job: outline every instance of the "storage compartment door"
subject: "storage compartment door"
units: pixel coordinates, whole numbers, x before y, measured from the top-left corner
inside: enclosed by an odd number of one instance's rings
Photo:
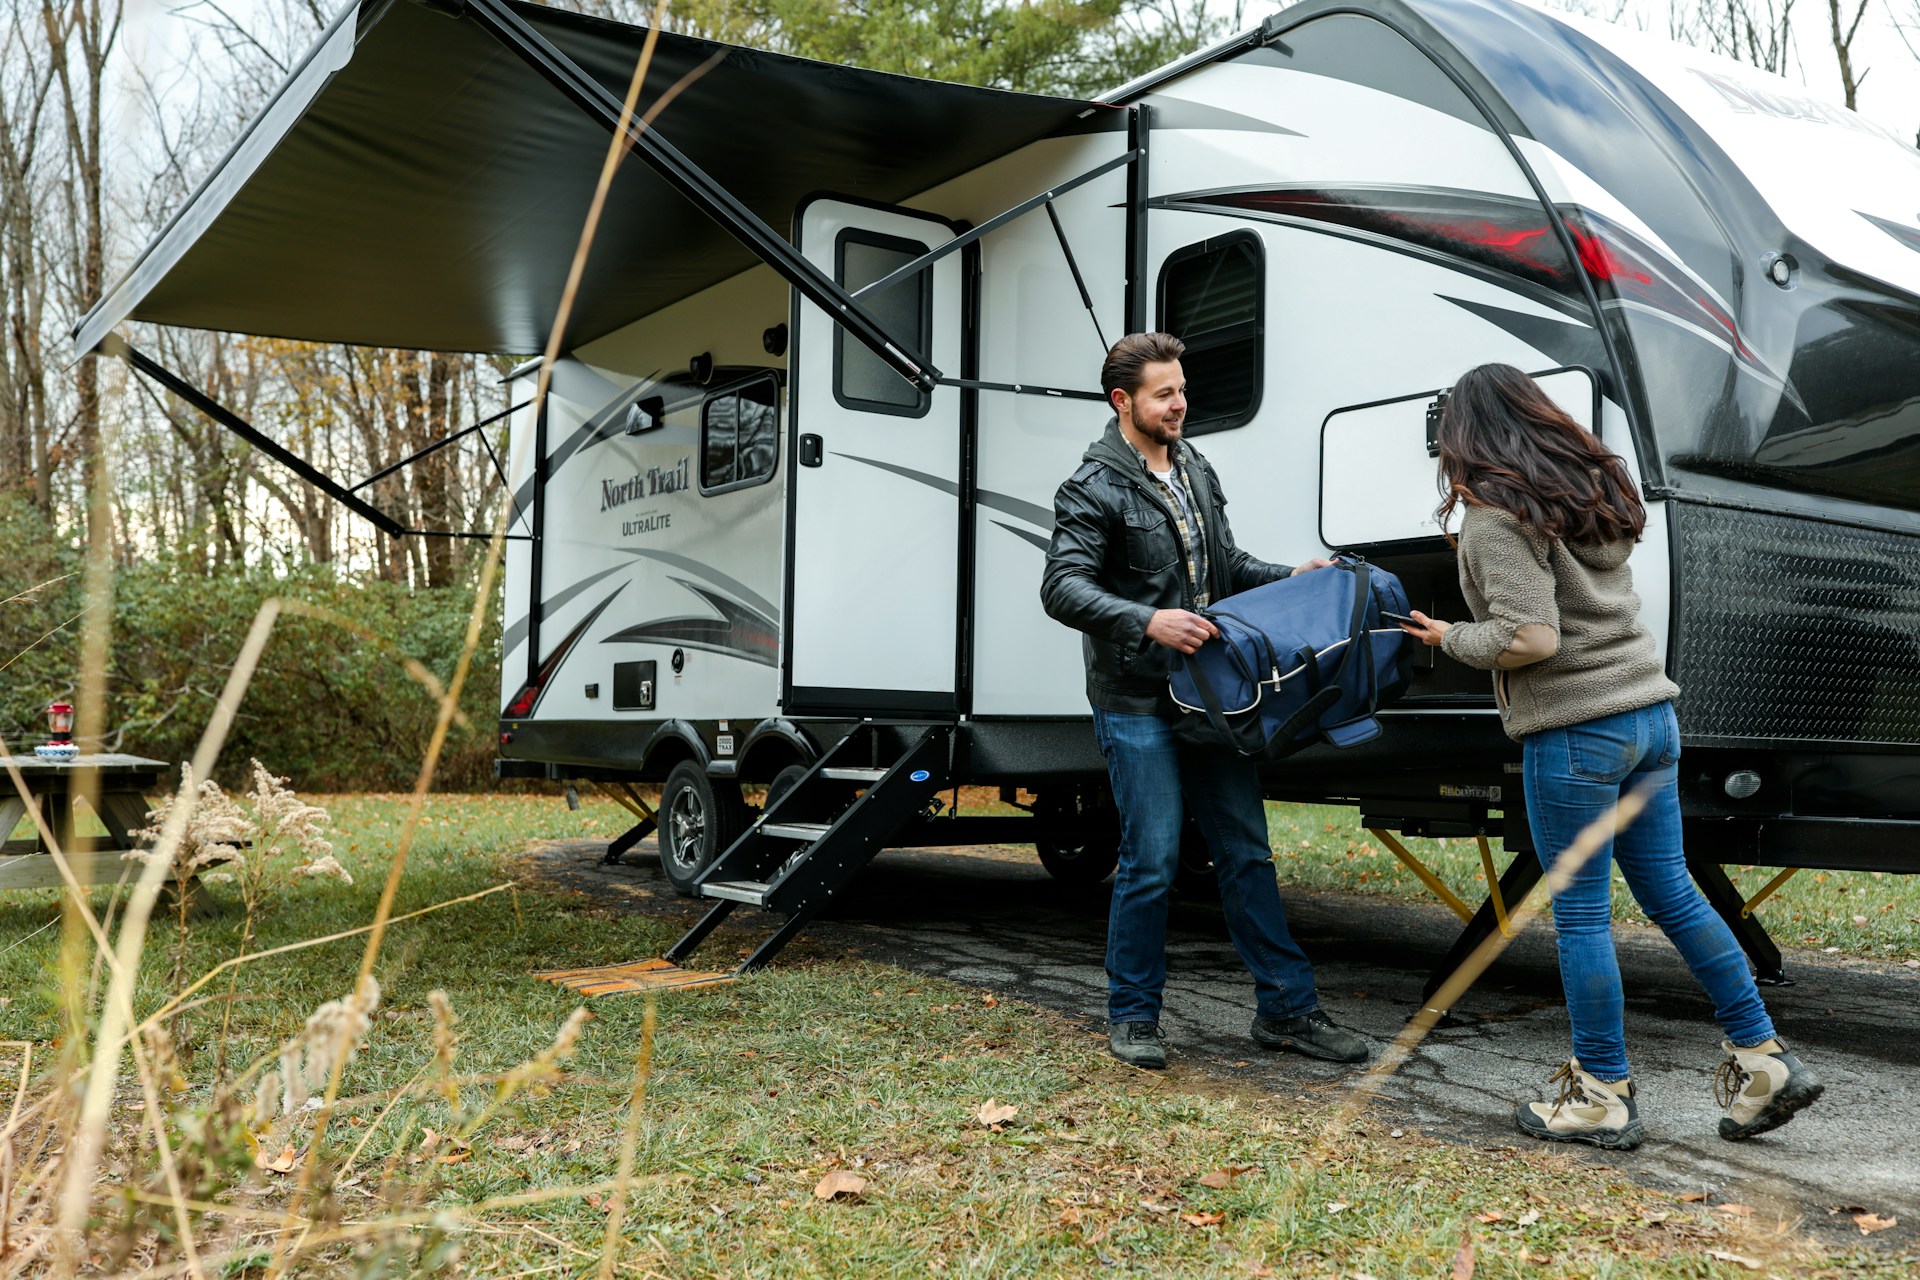
[[[1326,545],[1343,550],[1413,549],[1413,544],[1438,542],[1443,533],[1432,516],[1440,500],[1437,482],[1437,449],[1432,445],[1429,411],[1441,391],[1432,391],[1336,410],[1325,419],[1322,432],[1320,529]],[[1570,417],[1591,432],[1599,420],[1598,383],[1589,369],[1572,367],[1533,374],[1540,386]],[[1456,508],[1450,531],[1457,531],[1460,511]]]

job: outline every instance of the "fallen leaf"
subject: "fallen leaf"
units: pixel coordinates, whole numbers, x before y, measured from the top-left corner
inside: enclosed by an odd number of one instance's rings
[[[1483,1224],[1491,1224],[1505,1220],[1505,1214],[1498,1210],[1488,1210],[1474,1215],[1475,1220]]]
[[[990,1098],[976,1111],[976,1118],[985,1126],[996,1129],[1014,1118],[1018,1113],[1018,1108],[1009,1104],[1000,1104],[994,1099]]]
[[[1223,1222],[1225,1218],[1225,1214],[1221,1212],[1211,1213],[1193,1213],[1181,1215],[1181,1221],[1190,1227],[1205,1228],[1216,1226]]]
[[[985,1007],[990,1008],[998,1007],[999,1003],[998,999],[993,994],[989,993],[982,996],[982,1003]]]
[[[1704,1192],[1691,1192],[1682,1194],[1677,1197],[1680,1202],[1698,1202],[1703,1201],[1709,1198],[1710,1193]]]
[[[1452,1280],[1473,1280],[1476,1266],[1474,1246],[1470,1228],[1463,1225],[1461,1243],[1453,1259],[1451,1274]]]
[[[595,1193],[589,1193],[584,1198],[586,1204],[592,1209],[598,1211],[604,1207],[605,1202],[602,1197]]]
[[[508,1135],[497,1139],[494,1143],[495,1149],[515,1151],[528,1149],[533,1145],[533,1141],[530,1137],[523,1135]]]
[[[852,1198],[860,1196],[868,1185],[867,1180],[846,1170],[832,1170],[819,1180],[813,1192],[816,1199],[831,1201],[842,1196]]]
[[[1903,967],[1920,969],[1920,959],[1909,959],[1903,962]]]
[[[1344,1212],[1350,1208],[1349,1204],[1345,1202],[1331,1202],[1326,1207],[1329,1215],[1337,1215]]]
[[[1897,1217],[1885,1217],[1872,1213],[1861,1213],[1853,1215],[1853,1220],[1863,1235],[1890,1229],[1898,1224]]]
[[[1159,1214],[1168,1214],[1177,1212],[1177,1206],[1168,1204],[1162,1204],[1143,1198],[1139,1202],[1141,1207],[1152,1213]]]
[[[255,1160],[258,1167],[269,1172],[284,1174],[293,1172],[298,1165],[298,1157],[294,1147],[289,1142],[276,1156],[268,1157],[264,1154],[264,1150],[256,1152]]]
[[[1259,1166],[1251,1165],[1229,1165],[1208,1173],[1197,1179],[1200,1185],[1213,1189],[1225,1189],[1231,1186],[1235,1179],[1255,1170]]]
[[[1869,922],[1868,917],[1864,915],[1854,915],[1851,919],[1856,926],[1866,926]]]
[[[1538,1209],[1529,1209],[1517,1219],[1518,1225],[1525,1227],[1533,1225],[1541,1219],[1542,1215]]]
[[[1389,1138],[1398,1139],[1404,1137],[1404,1131],[1400,1129],[1396,1128],[1389,1131]]]
[[[1742,1218],[1751,1217],[1754,1213],[1754,1209],[1750,1206],[1738,1203],[1725,1203],[1714,1207],[1715,1211],[1729,1216]]]
[[[1078,1206],[1069,1206],[1062,1211],[1057,1220],[1061,1225],[1070,1226],[1075,1226],[1080,1224],[1083,1218],[1083,1209]]]
[[[1759,1261],[1729,1252],[1715,1249],[1710,1249],[1706,1251],[1708,1258],[1734,1263],[1749,1270],[1760,1270],[1762,1265]]]

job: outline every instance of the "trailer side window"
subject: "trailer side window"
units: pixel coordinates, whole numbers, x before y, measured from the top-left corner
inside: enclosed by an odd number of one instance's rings
[[[770,375],[724,391],[705,400],[701,412],[701,456],[700,489],[703,494],[722,492],[765,482],[774,475],[777,454],[778,386],[776,379]]]
[[[901,377],[857,340],[850,340],[844,329],[834,326],[834,396],[843,408],[913,417],[923,416],[930,407],[930,397]],[[858,229],[842,230],[836,244],[836,282],[851,293],[883,278],[928,251],[926,244]],[[923,356],[932,346],[931,271],[925,271],[860,299],[888,334],[900,339],[910,350]]]
[[[1230,429],[1249,423],[1259,407],[1262,391],[1264,312],[1264,261],[1261,241],[1253,231],[1237,231],[1182,248],[1165,260],[1159,282],[1159,328],[1180,338],[1187,346],[1181,363],[1188,383],[1190,408],[1184,432],[1189,436]]]

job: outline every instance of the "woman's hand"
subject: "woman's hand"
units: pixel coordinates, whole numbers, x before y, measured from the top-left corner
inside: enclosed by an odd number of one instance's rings
[[[1402,624],[1402,630],[1419,639],[1428,647],[1438,647],[1442,645],[1445,632],[1453,625],[1449,622],[1432,618],[1418,610],[1409,610],[1409,615],[1421,624],[1417,627]]]

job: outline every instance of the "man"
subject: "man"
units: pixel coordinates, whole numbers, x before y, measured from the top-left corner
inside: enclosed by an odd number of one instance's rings
[[[1231,939],[1256,983],[1257,1009],[1250,1034],[1260,1045],[1342,1062],[1363,1061],[1368,1051],[1364,1039],[1335,1025],[1319,1008],[1311,964],[1289,933],[1277,888],[1256,764],[1236,753],[1181,747],[1172,735],[1168,651],[1192,654],[1218,630],[1197,611],[1218,600],[1297,571],[1258,560],[1234,545],[1217,475],[1206,459],[1180,439],[1187,410],[1181,342],[1167,333],[1127,335],[1107,353],[1101,383],[1115,416],[1055,497],[1055,527],[1040,591],[1048,615],[1085,633],[1087,687],[1098,744],[1107,761],[1121,825],[1121,853],[1112,896],[1107,957],[1111,1051],[1126,1063],[1155,1070],[1167,1064],[1159,1017],[1166,972],[1165,939],[1170,892],[1177,866],[1184,811],[1191,813],[1214,861]],[[1331,562],[1314,557],[1296,570],[1324,568]]]

